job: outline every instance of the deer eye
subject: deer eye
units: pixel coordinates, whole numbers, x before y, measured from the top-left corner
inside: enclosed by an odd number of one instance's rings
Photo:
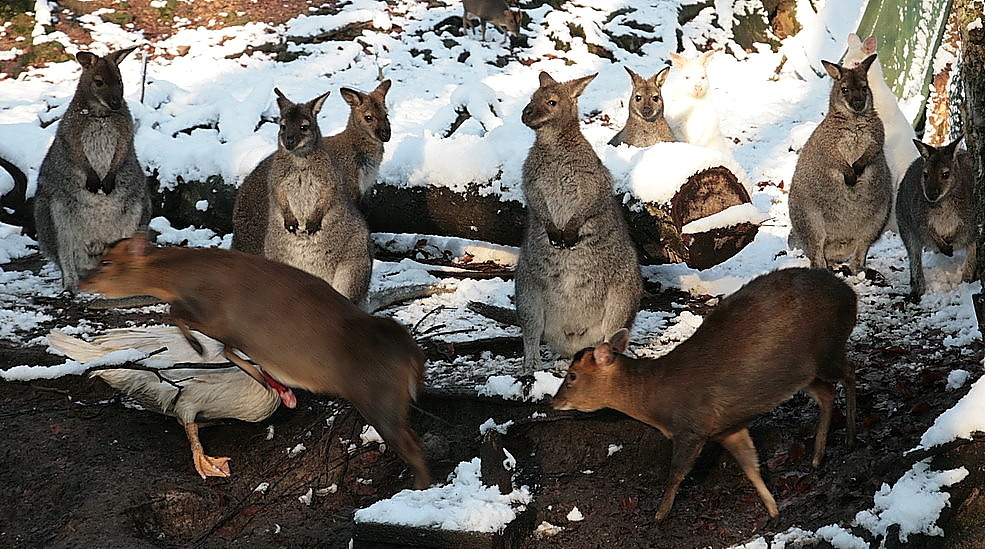
[[[567,382],[572,383],[576,381],[578,376],[575,372],[569,372],[566,377]]]
[[[553,106],[552,107],[557,105],[557,101],[555,100],[548,100],[547,102],[549,106]]]
[[[101,259],[99,263],[100,266],[107,266],[112,265],[113,262],[111,260],[107,259]]]

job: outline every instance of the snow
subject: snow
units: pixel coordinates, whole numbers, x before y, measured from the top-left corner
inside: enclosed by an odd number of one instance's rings
[[[259,22],[216,30],[184,27],[165,39],[146,46],[148,80],[140,103],[142,49],[121,63],[127,98],[137,126],[135,147],[141,162],[167,186],[216,174],[237,186],[257,163],[276,148],[276,124],[261,122],[277,115],[273,86],[298,101],[332,91],[318,118],[325,135],[344,128],[349,109],[337,92],[342,85],[370,91],[381,77],[394,80],[388,98],[393,136],[386,149],[379,179],[393,184],[441,186],[522,201],[521,167],[534,133],[521,123],[520,114],[544,69],[560,81],[598,73],[579,101],[585,134],[613,175],[617,190],[628,190],[642,200],[666,202],[690,175],[708,166],[725,165],[743,174],[753,202],[689,224],[686,233],[743,222],[763,223],[755,240],[729,261],[700,272],[681,264],[645,267],[649,280],[700,295],[730,294],[756,276],[780,268],[808,265],[800,254],[785,249],[789,224],[785,191],[776,185],[790,180],[800,148],[826,112],[829,85],[819,61],[840,59],[848,32],[856,30],[866,1],[823,2],[816,13],[808,0],[797,0],[797,15],[805,28],[774,53],[765,47],[746,53],[730,41],[731,29],[711,26],[715,18],[730,22],[739,6],[720,0],[682,27],[677,21],[677,3],[644,0],[573,2],[527,10],[529,45],[501,69],[494,62],[507,52],[494,29],[488,43],[436,33],[436,24],[461,12],[458,2],[446,7],[409,0],[355,0],[337,15],[300,16],[279,28]],[[733,160],[715,151],[681,143],[664,143],[645,149],[606,144],[624,119],[628,84],[622,65],[646,74],[659,71],[681,32],[687,56],[694,56],[693,42],[713,41],[726,49],[709,62],[709,80]],[[943,346],[962,348],[980,339],[970,297],[981,287],[960,282],[960,253],[953,258],[924,253],[927,293],[919,306],[904,312],[890,308],[894,296],[907,292],[908,266],[901,241],[890,233],[872,247],[870,265],[887,277],[888,287],[874,285],[857,276],[848,280],[860,297],[859,322],[852,339],[863,342],[871,333],[888,331],[903,342],[916,330],[937,329]],[[356,513],[356,520],[396,522],[475,531],[497,531],[531,500],[526,487],[505,496],[480,484],[477,459],[460,464],[448,482],[423,491],[407,491]],[[35,193],[38,168],[77,83],[77,62],[54,63],[0,81],[0,155],[20,166],[29,177],[29,194]],[[812,532],[797,529],[750,542],[743,547],[793,547],[799,540],[825,540],[841,549],[867,546],[846,528],[857,526],[878,534],[899,523],[901,538],[917,531],[935,535],[937,518],[948,497],[941,490],[965,477],[961,469],[936,473],[921,462],[896,483],[875,493],[873,507],[855,517],[855,524],[834,524]],[[520,335],[516,327],[500,325],[465,309],[469,300],[512,308],[512,281],[494,279],[445,282],[456,291],[414,301],[386,313],[414,329],[416,338],[448,343]],[[13,227],[0,224],[0,338],[4,345],[37,345],[28,334],[56,317],[24,304],[34,296],[56,296],[60,291],[57,270],[48,263],[39,274],[11,267],[11,262],[37,252],[37,244]],[[530,401],[550,398],[561,384],[562,361],[536,375],[530,388],[514,377],[521,362],[485,352],[481,356],[427,364],[430,384],[462,383],[484,396]],[[373,237],[386,250],[515,265],[518,248],[458,238],[380,233]],[[661,356],[694,332],[702,318],[689,312],[641,312],[630,334],[636,356]],[[979,379],[953,408],[943,413],[923,436],[919,448],[929,448],[985,429],[985,381]],[[245,54],[246,48],[292,36],[315,36],[354,22],[370,22],[357,41],[288,45],[305,56],[280,64],[261,53]],[[374,263],[373,289],[438,280],[427,271],[440,269],[409,259]],[[160,243],[229,247],[230,237],[199,227],[176,227],[166,218],[151,221]],[[138,34],[90,15],[85,22],[98,54],[144,42]],[[3,380],[30,380],[82,374],[97,364],[67,361],[55,366],[20,366],[0,371]],[[629,34],[659,39],[642,46],[641,56],[619,49],[609,36]],[[72,55],[80,49],[67,38],[38,26],[35,39],[61,41]],[[84,320],[58,329],[83,336],[100,329]],[[457,109],[466,109],[472,117],[446,138]],[[592,54],[589,43],[612,51],[616,63]],[[953,372],[948,385],[963,387],[970,372]],[[51,3],[37,0],[38,17],[50,17]],[[123,354],[103,360],[129,362],[143,357]],[[12,188],[6,173],[0,174],[0,192]],[[311,489],[298,499],[308,505],[316,494]],[[643,20],[654,28],[642,31],[632,22]],[[481,428],[508,428],[492,419]],[[544,536],[560,529],[543,523]],[[430,61],[410,50],[432,52]],[[19,52],[0,52],[5,60]],[[579,27],[586,37],[571,35]]]
[[[581,511],[580,511],[576,505],[571,510],[566,516],[567,520],[571,522],[579,522],[584,520],[585,518]]]
[[[500,494],[498,488],[484,486],[481,481],[481,463],[479,458],[474,458],[470,461],[461,462],[449,477],[448,483],[432,487],[426,490],[404,490],[389,499],[380,501],[366,508],[357,510],[354,517],[356,522],[371,522],[418,526],[448,530],[489,533],[498,532],[533,500],[527,487],[522,487],[506,495]]]

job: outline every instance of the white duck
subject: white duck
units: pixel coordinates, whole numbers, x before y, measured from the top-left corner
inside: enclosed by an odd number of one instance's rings
[[[296,407],[296,397],[291,391],[265,376],[270,386],[261,385],[237,366],[209,368],[167,366],[160,368],[109,368],[90,371],[90,377],[98,376],[116,389],[135,399],[144,408],[176,418],[184,427],[191,447],[196,472],[204,479],[208,476],[229,477],[229,457],[210,457],[205,454],[198,435],[199,423],[211,420],[230,418],[258,423],[272,415],[282,400],[288,408]],[[176,365],[184,363],[229,363],[224,357],[222,344],[199,333],[194,334],[204,347],[202,356],[194,351],[177,328],[169,325],[114,329],[88,342],[53,329],[48,337],[49,345],[75,361],[88,362],[98,359],[113,351],[124,349],[135,349],[152,356],[154,362]]]

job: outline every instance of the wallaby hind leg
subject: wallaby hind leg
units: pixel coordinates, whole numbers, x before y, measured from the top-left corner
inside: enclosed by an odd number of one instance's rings
[[[962,282],[971,282],[975,280],[976,270],[977,248],[976,243],[972,242],[966,249],[966,258],[963,264],[961,272],[962,272]]]
[[[353,261],[347,264],[338,266],[330,282],[333,288],[346,297],[354,303],[359,304],[363,302],[367,295],[370,282],[372,266],[372,260],[366,263]]]
[[[539,299],[534,296],[528,295],[517,299],[517,315],[521,327],[523,347],[523,375],[531,375],[541,368],[540,353],[540,348],[545,322],[543,308]]]
[[[869,248],[869,244],[864,242],[859,241],[856,245],[854,252],[848,266],[850,271],[854,275],[863,272],[866,266],[867,256]]]
[[[818,423],[815,439],[815,449],[812,461],[812,466],[816,468],[819,466],[825,451],[827,437],[830,427],[832,417],[834,402],[834,388],[832,384],[826,381],[819,379],[815,379],[804,389],[818,404],[820,408]]]
[[[752,483],[767,509],[770,516],[774,518],[778,516],[778,509],[774,498],[766,486],[760,474],[757,453],[748,430],[744,428],[718,440],[735,458],[746,476]]]

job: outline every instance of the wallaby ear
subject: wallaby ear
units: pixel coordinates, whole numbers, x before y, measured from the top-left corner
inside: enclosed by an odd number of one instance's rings
[[[381,97],[384,99],[392,84],[391,80],[387,79],[387,80],[382,81],[372,93]]]
[[[874,36],[870,36],[862,42],[862,50],[867,54],[872,54],[876,52],[877,44],[876,38]]]
[[[921,156],[925,161],[929,159],[935,151],[935,148],[917,139],[913,139],[913,142]]]
[[[687,58],[677,53],[671,52],[670,51],[669,56],[673,67],[679,68],[684,68],[687,64]]]
[[[313,116],[317,116],[321,109],[325,101],[330,94],[330,91],[329,91],[308,102],[308,104]]]
[[[831,78],[838,81],[841,77],[842,71],[842,67],[834,63],[825,60],[821,60],[822,64]]]
[[[624,66],[624,68],[630,77],[634,87],[639,83],[642,83],[644,79],[627,66]]]
[[[76,54],[77,60],[83,68],[87,69],[91,68],[95,65],[98,60],[98,56],[90,52],[85,51],[81,51]]]
[[[121,61],[129,54],[139,47],[135,45],[129,48],[110,53],[106,57],[110,58],[113,63],[118,66]]]
[[[861,49],[862,45],[862,42],[860,38],[857,34],[853,32],[848,34],[846,41],[849,49]]]
[[[353,108],[362,104],[364,100],[364,94],[357,90],[350,88],[340,88],[340,92],[345,102]]]
[[[615,358],[611,344],[604,342],[594,348],[593,353],[593,357],[595,362],[598,367],[605,367],[609,366],[613,363]]]
[[[701,65],[706,67],[711,58],[718,50],[711,50],[701,54],[698,58],[698,60]]]
[[[665,67],[659,71],[653,78],[654,82],[657,86],[662,86],[666,80],[669,75],[670,67]]]
[[[279,109],[282,113],[292,106],[294,103],[283,94],[279,89],[275,87],[274,91],[277,97],[277,102]]]
[[[540,87],[543,87],[554,84],[557,84],[557,81],[549,74],[545,71],[541,71],[539,75],[539,83]]]
[[[568,88],[570,97],[575,98],[580,96],[591,81],[598,76],[598,72],[590,75],[564,83]]]
[[[867,57],[862,61],[860,63],[858,68],[861,69],[864,74],[867,74],[870,67],[876,59],[877,54],[873,54]]]
[[[629,332],[627,328],[622,328],[612,335],[609,340],[609,343],[617,353],[625,353],[628,347],[629,339]]]
[[[949,144],[945,145],[939,149],[945,152],[948,156],[953,158],[954,155],[957,150],[958,145],[962,140],[964,136],[960,136]]]

